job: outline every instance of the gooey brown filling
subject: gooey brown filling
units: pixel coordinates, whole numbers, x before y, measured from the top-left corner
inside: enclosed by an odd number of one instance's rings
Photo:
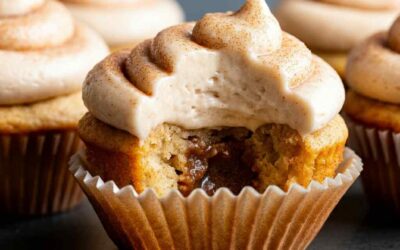
[[[190,138],[191,146],[186,154],[188,160],[184,169],[179,178],[179,190],[185,195],[189,195],[191,191],[197,188],[201,188],[210,195],[214,194],[218,188],[225,187],[229,189],[235,194],[239,194],[243,187],[251,185],[256,175],[251,169],[248,158],[245,153],[245,141],[248,135],[238,138],[227,137],[217,142],[206,142],[197,137]]]

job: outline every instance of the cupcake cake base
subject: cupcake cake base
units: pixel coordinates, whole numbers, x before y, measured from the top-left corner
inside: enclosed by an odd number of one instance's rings
[[[344,156],[345,161],[338,167],[336,178],[326,178],[322,184],[314,181],[306,188],[295,184],[286,192],[276,186],[270,186],[264,193],[260,194],[252,188],[246,187],[236,196],[224,188],[218,190],[213,196],[209,196],[203,191],[199,189],[192,192],[189,197],[184,197],[176,190],[171,191],[162,198],[158,198],[154,191],[149,189],[139,195],[131,185],[119,189],[112,180],[105,183],[99,176],[93,177],[85,168],[82,154],[75,155],[71,161],[71,170],[91,202],[108,233],[119,248],[126,249],[244,249],[273,249],[306,248],[317,234],[331,212],[343,195],[359,175],[362,168],[361,160],[351,151],[347,149]]]

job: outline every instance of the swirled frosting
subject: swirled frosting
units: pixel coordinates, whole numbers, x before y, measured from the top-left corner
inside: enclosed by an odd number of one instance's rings
[[[10,1],[5,0],[1,0],[0,3],[0,16],[21,15],[25,14],[32,11],[37,8],[44,3],[45,0],[14,0]]]
[[[152,40],[145,41],[130,52],[126,51],[113,54],[95,67],[89,74],[83,88],[83,99],[91,114],[102,121],[117,128],[127,131],[141,139],[145,139],[153,127],[163,123],[171,123],[190,129],[225,126],[232,127],[244,127],[254,130],[265,123],[274,123],[287,124],[304,135],[325,126],[340,110],[344,101],[344,90],[341,80],[335,71],[320,59],[312,55],[302,42],[281,31],[278,23],[271,13],[264,0],[249,0],[237,13],[225,13],[209,14],[195,24],[185,24],[169,28],[161,32]]]
[[[350,87],[358,93],[371,98],[382,101],[396,104],[400,104],[400,21],[399,17],[388,32],[379,33],[371,37],[354,49],[350,55],[346,73],[346,78]]]
[[[382,9],[387,9],[400,8],[400,2],[397,0],[350,0],[352,1],[346,0],[320,0],[318,1],[322,2],[338,5],[363,9],[369,9],[373,10]]]
[[[85,76],[92,67],[107,54],[108,50],[105,44],[95,33],[84,27],[75,24],[67,9],[59,3],[53,1],[25,0],[0,1],[0,105],[10,105],[34,102],[79,91]]]
[[[155,35],[161,30],[172,25],[180,23],[183,19],[183,12],[175,0],[63,0],[76,18],[84,22],[93,28],[103,36],[108,44],[112,46],[119,46],[142,41]]]
[[[320,0],[316,1],[312,0],[284,0],[278,7],[275,13],[284,30],[294,35],[303,41],[313,49],[327,51],[348,51],[369,36],[379,31],[387,30],[400,12],[400,0]]]

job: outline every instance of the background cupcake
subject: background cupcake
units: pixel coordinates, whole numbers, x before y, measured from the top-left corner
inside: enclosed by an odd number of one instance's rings
[[[87,24],[101,34],[113,51],[114,50],[129,47],[133,47],[140,42],[146,39],[153,37],[156,33],[165,28],[182,22],[184,18],[183,11],[175,0],[62,0],[71,11],[74,16],[79,20]]]
[[[109,52],[102,39],[92,31],[80,25],[75,24],[67,9],[59,3],[53,1],[37,0],[20,0],[18,1],[1,1],[0,7],[0,175],[2,180],[0,186],[0,212],[23,214],[43,214],[65,210],[77,204],[81,196],[79,191],[67,169],[68,158],[79,148],[79,140],[74,133],[79,119],[85,111],[81,98],[81,85],[87,72]]]
[[[318,0],[314,1],[308,0],[283,0],[276,10],[276,15],[284,30],[294,35],[307,44],[311,49],[334,67],[343,78],[348,52],[356,45],[369,36],[379,31],[387,30],[400,12],[400,0],[382,0],[378,1],[370,0]]]
[[[351,144],[361,155],[365,163],[365,170],[362,176],[364,187],[369,199],[374,207],[386,208],[400,215],[400,91],[400,19],[398,19],[388,32],[379,33],[369,38],[353,50],[350,55],[346,75],[346,79],[350,88],[345,106],[345,112],[348,117],[352,136]]]
[[[264,0],[249,0],[237,13],[208,14],[195,24],[183,24],[163,30],[154,39],[145,41],[131,51],[116,52],[105,59],[90,72],[84,85],[83,99],[90,112],[79,123],[79,133],[87,148],[72,161],[72,170],[103,222],[109,234],[120,248],[179,249],[197,248],[246,249],[306,247],[315,236],[336,204],[361,171],[359,159],[350,151],[344,150],[348,132],[344,121],[338,114],[344,101],[344,90],[340,77],[327,63],[316,57],[296,38],[283,32]]]

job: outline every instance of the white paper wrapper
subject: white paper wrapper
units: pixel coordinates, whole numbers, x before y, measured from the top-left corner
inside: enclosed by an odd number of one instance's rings
[[[349,127],[350,135],[349,145],[361,156],[364,162],[364,170],[362,176],[363,185],[369,201],[373,208],[384,209],[388,209],[400,215],[400,134],[367,127],[356,123],[348,118],[345,119]]]
[[[77,205],[83,197],[82,193],[68,169],[68,162],[71,156],[77,152],[82,145],[75,131],[69,131],[60,132],[52,132],[34,133],[22,135],[0,135],[0,213],[23,215],[42,215],[60,212],[68,210]]]
[[[71,161],[71,170],[90,200],[110,237],[122,249],[301,249],[306,248],[319,231],[331,212],[343,195],[359,175],[362,168],[361,160],[350,150],[346,149],[345,160],[339,168],[336,178],[328,178],[321,184],[313,181],[307,189],[295,184],[289,191],[285,192],[275,186],[271,186],[262,195],[251,188],[245,188],[238,196],[234,196],[230,191],[224,188],[217,191],[213,197],[207,196],[205,192],[199,189],[192,192],[190,196],[185,198],[176,190],[171,191],[168,195],[159,199],[152,190],[148,190],[138,195],[131,185],[120,189],[111,181],[104,183],[100,177],[93,177],[86,171],[79,155],[75,155]]]

